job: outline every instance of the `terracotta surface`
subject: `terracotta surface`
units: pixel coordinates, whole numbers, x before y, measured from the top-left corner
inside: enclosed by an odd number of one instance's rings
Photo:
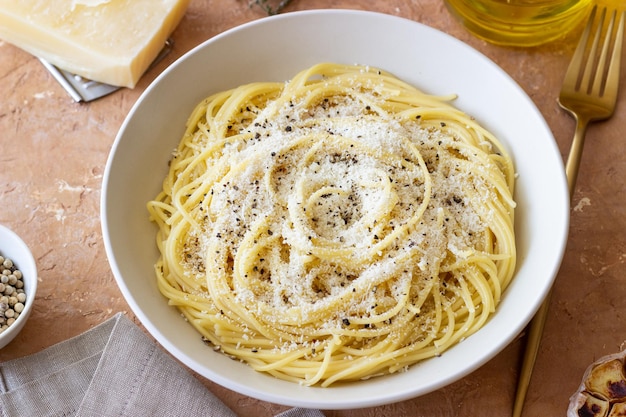
[[[174,35],[175,49],[160,65],[145,75],[135,90],[123,89],[103,99],[87,104],[76,104],[33,56],[0,41],[0,222],[18,232],[33,251],[39,268],[39,290],[34,311],[23,332],[0,353],[0,362],[33,353],[93,327],[120,310],[137,322],[117,287],[109,267],[102,242],[99,215],[100,188],[105,162],[117,131],[135,100],[156,75],[183,53],[207,39],[241,23],[264,17],[266,12],[256,7],[250,8],[247,0],[193,0],[187,13]],[[572,207],[569,245],[553,291],[548,320],[526,403],[524,416],[564,416],[570,395],[577,388],[586,366],[599,356],[620,351],[626,343],[626,195],[626,137],[626,94],[622,94],[614,118],[590,127]],[[287,11],[315,8],[345,8],[374,10],[409,18],[449,33],[481,51],[505,69],[534,100],[551,128],[564,158],[567,153],[574,129],[573,119],[557,106],[556,98],[576,41],[572,36],[556,43],[531,49],[503,48],[486,43],[470,35],[448,12],[441,0],[390,0],[383,2],[364,2],[356,0],[293,0]],[[524,344],[523,334],[492,360],[464,379],[431,394],[405,402],[372,409],[344,411],[325,411],[325,416],[507,416],[511,412]],[[271,416],[286,408],[244,397],[203,380],[206,386],[241,416]],[[626,70],[620,80],[626,88]]]

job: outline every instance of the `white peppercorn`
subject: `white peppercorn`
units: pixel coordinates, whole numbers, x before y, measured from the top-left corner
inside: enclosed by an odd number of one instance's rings
[[[9,328],[24,310],[27,297],[24,289],[23,275],[11,259],[0,255],[0,333]]]

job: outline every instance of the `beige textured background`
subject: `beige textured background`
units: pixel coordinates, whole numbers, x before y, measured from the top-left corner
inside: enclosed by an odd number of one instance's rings
[[[192,0],[189,10],[174,34],[175,49],[163,62],[145,76],[134,90],[123,89],[95,103],[75,104],[33,56],[0,41],[0,222],[16,231],[33,250],[39,269],[39,291],[33,315],[18,338],[0,352],[0,362],[29,354],[87,330],[121,310],[137,322],[117,287],[105,256],[99,221],[100,186],[107,155],[123,119],[144,88],[171,62],[199,43],[231,27],[266,16],[260,8],[249,8],[247,0]],[[554,291],[542,346],[528,395],[525,416],[564,416],[570,394],[576,389],[587,365],[602,355],[622,350],[626,341],[626,265],[626,210],[625,206],[626,150],[626,94],[621,95],[616,116],[607,123],[593,125],[589,130],[573,205],[569,244]],[[573,133],[574,121],[557,106],[556,98],[576,41],[572,36],[550,45],[528,49],[506,48],[488,44],[472,36],[450,15],[441,0],[400,0],[374,1],[342,0],[293,0],[287,11],[318,8],[344,8],[373,10],[406,17],[451,34],[484,53],[507,71],[534,100],[554,133],[562,154],[566,156]],[[450,386],[420,398],[378,408],[348,411],[325,411],[327,417],[378,416],[507,416],[512,407],[523,347],[522,335],[481,369]],[[285,408],[244,397],[204,380],[206,386],[241,416],[271,416]],[[620,81],[626,87],[626,70]]]

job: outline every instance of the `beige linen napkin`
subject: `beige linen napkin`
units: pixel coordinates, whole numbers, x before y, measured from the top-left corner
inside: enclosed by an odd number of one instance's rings
[[[235,413],[227,407],[174,359],[163,351],[123,314],[119,313],[112,318],[82,334],[32,355],[0,364],[0,417],[27,416],[127,416],[131,417],[188,416],[237,417]],[[324,417],[319,410],[292,409],[278,415],[282,417]]]

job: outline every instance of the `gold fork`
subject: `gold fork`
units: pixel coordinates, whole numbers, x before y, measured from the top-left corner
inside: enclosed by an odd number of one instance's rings
[[[625,12],[621,11],[617,29],[615,29],[615,22],[618,10],[608,11],[606,6],[600,10],[594,5],[589,20],[565,77],[559,98],[559,104],[573,116],[577,123],[574,137],[566,165],[566,173],[571,197],[573,193],[575,184],[587,126],[592,121],[606,120],[613,115],[616,103],[620,73],[620,66],[624,28],[624,18]],[[591,43],[589,38],[595,16],[599,10],[599,19],[593,39]],[[606,35],[600,52],[598,48],[604,24],[609,19],[606,30]],[[584,58],[587,47],[589,47],[588,59]]]
[[[592,10],[589,19],[565,76],[558,101],[560,106],[571,114],[576,121],[576,129],[566,164],[566,174],[571,199],[575,186],[587,127],[590,122],[608,119],[613,115],[617,99],[624,28],[626,11],[608,10],[606,6],[601,9],[596,5]],[[513,417],[520,417],[547,316],[550,295],[549,293],[531,322],[528,331],[528,337],[513,410]],[[619,22],[616,29],[615,23],[619,12]],[[590,38],[594,26],[594,35]],[[603,42],[599,51],[600,42]]]

